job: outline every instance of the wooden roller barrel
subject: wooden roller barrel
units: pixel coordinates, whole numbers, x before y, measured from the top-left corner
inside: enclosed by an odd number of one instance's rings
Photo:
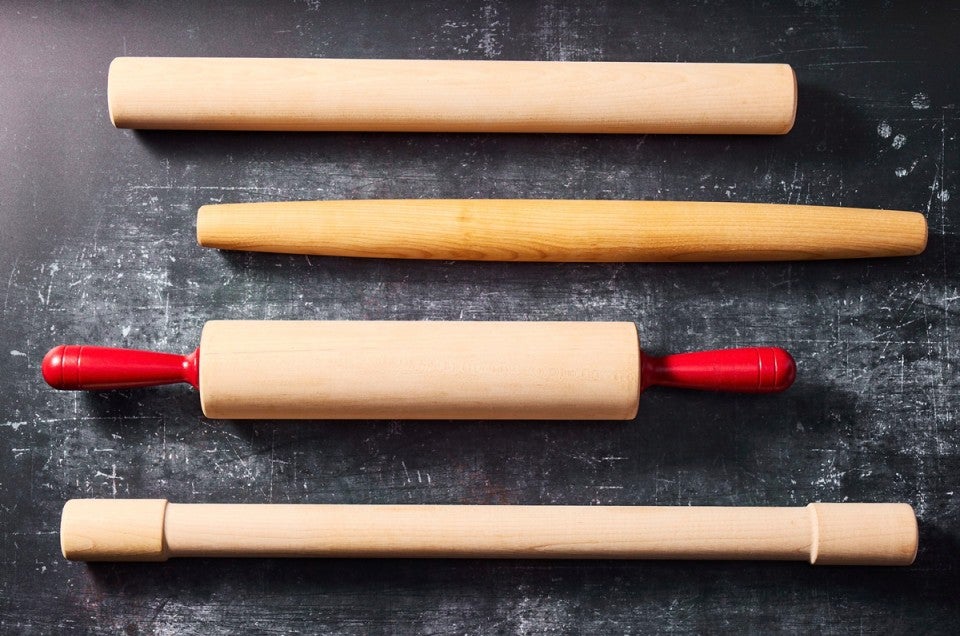
[[[111,121],[120,128],[301,131],[348,131],[747,134],[784,134],[791,129],[796,114],[797,88],[793,70],[785,64],[744,64],[336,59],[183,58],[120,57],[111,62],[108,78],[108,98]]]

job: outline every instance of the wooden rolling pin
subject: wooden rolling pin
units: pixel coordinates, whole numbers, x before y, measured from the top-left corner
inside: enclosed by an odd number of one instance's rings
[[[788,353],[778,348],[753,348],[672,355],[658,358],[641,354],[635,324],[625,322],[233,321],[210,321],[203,328],[200,346],[193,354],[182,355],[74,345],[54,347],[42,361],[43,378],[54,388],[97,390],[185,382],[199,389],[203,412],[207,417],[229,419],[582,419],[627,420],[636,416],[640,391],[653,385],[760,393],[784,390],[794,381],[795,365]]]
[[[111,62],[108,79],[108,98],[111,121],[119,128],[302,131],[505,132],[594,133],[785,134],[794,124],[797,96],[796,78],[789,65],[608,62],[466,61],[347,59],[181,58],[120,57]]]
[[[815,503],[802,507],[703,507],[603,506],[239,504],[176,504],[161,500],[80,499],[67,501],[62,513],[61,546],[66,559],[85,561],[162,561],[172,557],[564,558],[601,559],[712,559],[808,561],[817,565],[910,565],[915,557],[919,540],[914,510],[907,504]]]
[[[922,213],[792,205],[686,202],[547,200],[349,200],[205,205],[198,211],[197,234],[200,245],[222,249],[338,256],[469,260],[599,262],[647,261],[759,261],[878,257],[913,255],[924,251],[928,228]]]

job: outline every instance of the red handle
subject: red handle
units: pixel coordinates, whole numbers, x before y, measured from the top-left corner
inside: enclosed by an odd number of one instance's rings
[[[755,347],[750,348],[719,350],[669,355],[662,357],[642,355],[641,389],[656,385],[706,390],[729,391],[751,393],[771,393],[785,390],[793,383],[796,373],[795,362],[787,351],[773,347]]]
[[[99,390],[143,387],[186,382],[198,389],[199,349],[188,355],[183,355],[136,350],[80,345],[60,345],[50,350],[43,359],[42,374],[45,381],[54,388],[68,390]]]

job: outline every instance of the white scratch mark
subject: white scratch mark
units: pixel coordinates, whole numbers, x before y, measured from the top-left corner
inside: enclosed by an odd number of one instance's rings
[[[13,286],[14,279],[18,272],[18,258],[15,258],[11,272],[9,276],[4,299],[4,310],[8,309],[7,308],[10,292]]]
[[[116,464],[112,464],[112,469],[110,474],[107,474],[99,470],[95,473],[94,477],[103,477],[110,481],[112,490],[112,495],[116,498],[117,492],[117,480],[123,481],[124,478],[117,475],[116,468]]]
[[[27,357],[27,354],[18,350],[13,349],[15,350],[10,350],[10,355],[13,356],[23,357]]]

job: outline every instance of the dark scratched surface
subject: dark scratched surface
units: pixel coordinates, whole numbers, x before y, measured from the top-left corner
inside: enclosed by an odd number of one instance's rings
[[[3,1],[0,8],[0,628],[5,632],[195,633],[258,632],[586,633],[672,631],[951,632],[957,626],[960,441],[958,382],[958,114],[960,15],[954,2],[487,2],[92,3]],[[756,344],[784,345],[798,358],[796,387],[779,396],[742,396],[650,390],[633,422],[232,422],[203,419],[196,394],[184,387],[87,395],[50,391],[39,378],[39,361],[50,346],[68,341],[188,352],[196,345],[203,322],[213,318],[634,320],[651,353]],[[139,133],[112,128],[107,115],[106,72],[111,58],[126,55],[787,62],[796,68],[801,93],[796,128],[784,137],[402,134]],[[816,568],[800,563],[272,560],[180,560],[164,564],[86,565],[64,561],[58,547],[59,512],[66,498],[163,496],[178,502],[271,502],[736,505],[803,505],[811,501],[906,501],[917,508],[922,542],[916,565],[905,569]],[[366,197],[512,197],[750,201],[906,209],[924,212],[931,226],[929,248],[914,258],[790,264],[490,264],[231,254],[198,248],[194,239],[194,211],[204,203]]]

